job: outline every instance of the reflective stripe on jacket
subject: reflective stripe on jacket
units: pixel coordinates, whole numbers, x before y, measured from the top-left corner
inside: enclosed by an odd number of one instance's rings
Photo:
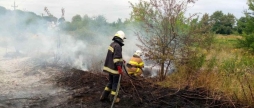
[[[120,66],[123,64],[122,53],[122,46],[118,43],[115,41],[113,42],[112,42],[108,48],[108,50],[105,62],[103,69],[103,71],[108,73],[115,74],[119,74],[117,69],[117,65],[121,65]]]
[[[128,63],[132,66],[131,67],[127,67],[128,74],[132,74],[136,76],[138,76],[142,74],[142,72],[141,68],[145,67],[144,66],[144,63],[142,59],[140,57],[134,56],[133,56]]]

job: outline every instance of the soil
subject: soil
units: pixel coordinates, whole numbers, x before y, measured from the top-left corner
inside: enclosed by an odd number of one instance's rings
[[[50,65],[33,65],[37,63],[26,61],[32,61],[28,58],[23,58],[21,59],[1,60],[0,63],[1,68],[0,85],[0,108],[110,108],[111,102],[107,101],[101,102],[99,98],[104,88],[108,81],[108,74],[101,72],[92,72],[84,71],[67,67],[62,67]],[[190,89],[187,87],[182,89],[166,88],[156,84],[156,78],[147,78],[140,80],[134,80],[124,74],[121,81],[121,87],[119,93],[120,103],[115,104],[115,108],[177,108],[206,108],[210,107],[219,108],[235,108],[244,107],[231,100],[223,98],[223,93],[216,95],[219,97],[215,98],[209,95],[209,91],[203,88]]]
[[[66,101],[65,97],[69,95],[69,91],[56,85],[54,78],[54,76],[58,76],[64,69],[61,67],[45,65],[45,66],[34,62],[39,61],[28,57],[23,57],[25,58],[5,59],[0,59],[0,108],[48,108],[53,107],[58,105],[56,104]]]
[[[119,103],[115,104],[115,108],[177,108],[175,107],[184,108],[200,108],[209,107],[220,108],[243,107],[233,102],[222,98],[212,98],[208,95],[209,91],[201,88],[193,89],[195,90],[190,90],[187,88],[179,90],[180,89],[175,89],[162,87],[153,83],[156,80],[151,78],[140,80],[134,80],[130,79],[127,75],[124,75],[121,81],[121,87],[119,93],[119,98],[121,99]],[[57,85],[61,87],[68,87],[73,93],[68,97],[67,101],[56,107],[67,108],[108,108],[111,106],[111,102],[107,101],[101,102],[99,98],[104,88],[108,81],[106,73],[93,73],[75,69],[71,69],[65,71],[62,75],[57,77]]]

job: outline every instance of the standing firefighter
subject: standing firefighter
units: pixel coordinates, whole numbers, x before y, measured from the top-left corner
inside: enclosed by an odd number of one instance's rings
[[[133,56],[127,64],[127,68],[128,74],[133,76],[136,77],[140,76],[143,72],[142,71],[143,66],[144,68],[144,63],[142,59],[141,60],[142,52],[143,51],[137,50],[133,55]]]
[[[118,31],[114,36],[112,40],[114,41],[109,45],[108,51],[105,62],[103,69],[103,72],[105,72],[109,73],[109,81],[104,90],[100,98],[101,101],[108,99],[109,94],[111,94],[109,99],[111,100],[109,101],[113,101],[114,96],[116,95],[116,91],[120,74],[123,75],[122,68],[123,63],[122,54],[122,46],[124,46],[123,42],[125,42],[122,40],[126,39],[123,31]],[[118,98],[117,98],[115,99],[115,103],[117,103],[121,100]]]

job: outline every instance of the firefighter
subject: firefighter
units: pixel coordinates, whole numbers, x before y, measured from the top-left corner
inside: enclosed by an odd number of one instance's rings
[[[109,81],[104,90],[100,98],[101,101],[107,100],[109,96],[109,98],[111,102],[116,94],[116,91],[119,78],[119,74],[123,75],[122,68],[123,63],[124,61],[122,58],[122,46],[124,46],[124,39],[126,39],[125,36],[124,32],[120,30],[121,31],[117,31],[117,32],[114,36],[112,40],[114,40],[113,41],[108,48],[108,50],[105,62],[103,69],[103,72],[105,72],[109,74],[108,78],[109,80]],[[120,98],[116,98],[115,103],[118,103],[120,100]],[[110,97],[109,95],[110,93]]]
[[[144,63],[142,59],[141,60],[142,52],[141,50],[137,50],[133,55],[133,56],[127,64],[127,70],[129,75],[136,77],[138,77],[143,73],[142,68],[144,68]]]

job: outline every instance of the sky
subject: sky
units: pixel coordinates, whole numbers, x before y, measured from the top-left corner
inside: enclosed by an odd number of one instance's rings
[[[125,19],[130,17],[131,7],[130,9],[130,5],[128,2],[136,3],[139,0],[15,0],[18,9],[26,11],[31,11],[39,15],[46,14],[43,7],[47,7],[51,14],[59,18],[61,17],[61,9],[64,8],[65,10],[65,17],[67,21],[71,21],[72,17],[78,14],[82,16],[87,14],[90,18],[91,17],[99,15],[103,15],[107,20],[109,22],[117,21],[118,18]],[[247,0],[197,0],[196,3],[188,6],[188,10],[186,14],[187,15],[195,13],[200,13],[200,15],[207,13],[210,15],[214,12],[218,10],[221,10],[224,14],[229,13],[233,13],[236,17],[237,18],[241,18],[239,17],[244,16],[243,11],[248,8],[247,4]],[[14,2],[14,0],[0,0],[0,6],[13,10]]]

